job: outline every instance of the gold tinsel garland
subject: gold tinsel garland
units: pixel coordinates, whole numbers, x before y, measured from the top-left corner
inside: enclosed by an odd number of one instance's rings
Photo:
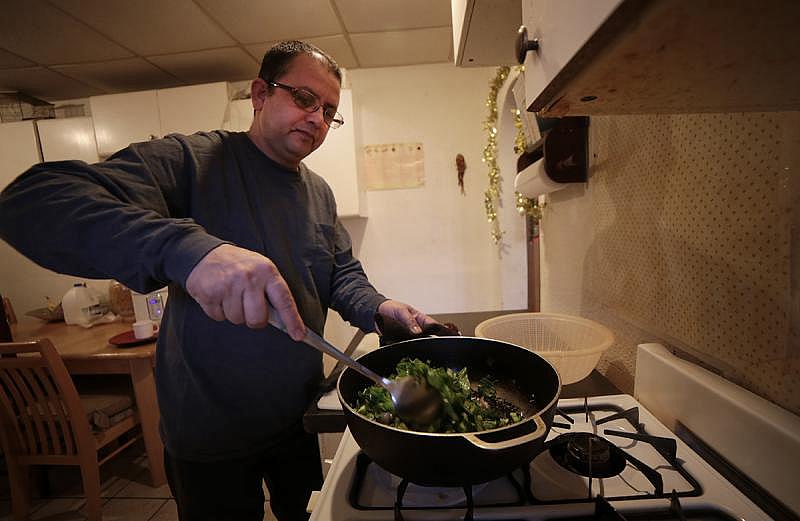
[[[500,227],[496,207],[501,195],[501,179],[500,171],[497,161],[497,130],[496,125],[498,117],[497,97],[500,89],[508,77],[511,69],[507,66],[502,66],[497,69],[496,76],[492,79],[486,104],[489,110],[487,118],[484,122],[484,128],[487,132],[487,144],[484,149],[482,161],[487,164],[489,185],[484,195],[484,203],[488,222],[492,225],[490,234],[495,245],[499,244],[504,233]],[[541,215],[541,210],[536,199],[529,199],[515,191],[516,207],[520,213],[528,218],[531,226],[532,237],[538,235],[538,222]],[[514,123],[517,130],[513,151],[517,154],[524,152],[526,142],[520,112],[517,108],[514,112]]]

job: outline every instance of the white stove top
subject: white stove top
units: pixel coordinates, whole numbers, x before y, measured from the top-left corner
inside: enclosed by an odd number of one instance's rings
[[[583,399],[560,400],[559,409],[568,413],[571,423],[557,413],[547,441],[561,434],[579,432],[596,434],[607,439],[634,458],[623,462],[624,468],[618,475],[605,478],[587,478],[567,470],[553,459],[550,451],[544,451],[530,463],[530,482],[525,482],[525,472],[521,469],[512,475],[523,491],[522,496],[509,477],[474,486],[472,492],[475,503],[474,520],[533,520],[556,519],[593,514],[595,507],[592,497],[602,494],[620,514],[648,509],[669,509],[669,492],[674,489],[684,510],[707,507],[721,511],[735,519],[766,520],[770,518],[697,455],[629,394],[589,398],[587,402],[591,409],[587,417]],[[366,464],[364,473],[357,473],[357,467],[368,461],[350,434],[346,431],[312,513],[311,520],[395,520],[394,503],[399,480],[373,463]],[[465,519],[465,494],[462,489],[420,487],[410,484],[404,497],[402,515],[405,520]],[[621,417],[604,422],[610,415],[638,407],[638,420],[647,434],[674,440],[675,465],[671,464],[669,449],[656,450],[650,443],[615,435],[608,431],[636,435],[637,418]],[[639,461],[656,470],[662,481],[664,494],[635,466]],[[356,484],[356,476],[363,474],[363,480]]]
[[[626,452],[622,466],[605,473],[610,477],[590,479],[566,470],[552,455],[559,450],[544,450],[526,467],[505,478],[472,487],[475,521],[591,518],[597,505],[588,498],[602,495],[618,513],[631,520],[654,519],[653,512],[668,512],[673,489],[688,520],[715,519],[766,520],[771,518],[671,431],[679,422],[777,500],[766,507],[779,518],[800,519],[800,502],[795,477],[800,455],[800,418],[708,371],[682,359],[660,344],[641,344],[637,353],[636,399],[628,394],[588,398],[588,418],[583,399],[560,400],[558,406],[572,421],[556,414],[546,445],[553,446],[555,437],[587,432],[604,438]],[[311,519],[321,521],[375,521],[396,519],[393,507],[401,480],[372,463],[346,431],[327,478],[313,508]],[[458,520],[466,518],[465,490],[454,488],[426,488],[409,484],[400,510],[403,520]],[[642,433],[667,439],[660,447],[634,437]],[[655,470],[660,478],[651,479],[636,467]],[[608,417],[636,408],[638,416]],[[568,447],[572,454],[586,450],[580,444]],[[596,454],[603,441],[593,439],[592,452]],[[657,493],[659,479],[664,493]]]

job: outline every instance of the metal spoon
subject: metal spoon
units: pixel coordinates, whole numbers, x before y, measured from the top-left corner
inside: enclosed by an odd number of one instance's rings
[[[340,361],[384,388],[389,393],[397,415],[403,420],[411,425],[424,426],[431,424],[437,417],[442,405],[442,398],[439,392],[423,381],[411,376],[400,377],[394,380],[381,376],[348,356],[307,327],[306,337],[301,340],[306,344]],[[269,306],[269,323],[276,328],[288,334],[286,327],[275,309]]]

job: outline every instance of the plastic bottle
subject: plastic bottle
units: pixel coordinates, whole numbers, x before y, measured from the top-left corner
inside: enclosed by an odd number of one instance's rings
[[[134,307],[131,290],[117,281],[112,281],[108,289],[110,307],[112,312],[120,316],[123,322],[128,322],[132,323],[136,321]]]
[[[85,283],[75,283],[71,289],[66,293],[62,299],[62,305],[65,322],[69,324],[82,325],[87,326],[97,317],[103,314],[101,308],[97,295],[88,288]]]

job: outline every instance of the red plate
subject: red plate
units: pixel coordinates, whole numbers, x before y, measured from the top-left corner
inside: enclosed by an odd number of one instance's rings
[[[135,337],[133,330],[129,330],[114,336],[109,339],[110,344],[120,347],[130,347],[144,344],[152,342],[156,340],[158,334],[155,334],[149,338],[139,339]]]

